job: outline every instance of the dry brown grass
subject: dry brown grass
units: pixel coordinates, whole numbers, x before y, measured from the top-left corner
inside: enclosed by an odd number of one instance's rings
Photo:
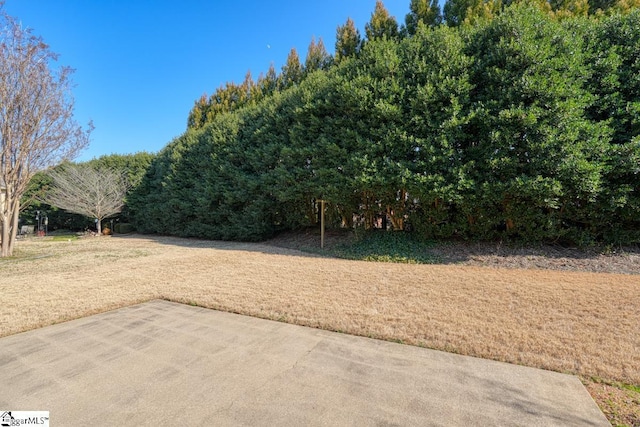
[[[20,241],[17,259],[0,260],[0,292],[3,308],[0,312],[0,337],[154,298],[160,298],[353,334],[380,338],[491,359],[640,385],[640,276],[634,275],[555,271],[506,269],[453,265],[415,265],[376,263],[330,259],[307,255],[297,251],[260,244],[223,243],[163,237],[135,237],[91,238],[68,242],[39,240]]]

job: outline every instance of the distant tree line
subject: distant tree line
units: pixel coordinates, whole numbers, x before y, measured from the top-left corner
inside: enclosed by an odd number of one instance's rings
[[[140,231],[217,239],[261,240],[280,230],[290,230],[317,224],[317,199],[328,200],[328,216],[333,226],[374,228],[383,216],[394,230],[410,230],[425,237],[491,239],[507,236],[528,241],[553,241],[584,244],[595,241],[626,243],[640,241],[640,12],[628,0],[588,2],[584,0],[504,2],[497,0],[448,0],[441,15],[436,1],[413,0],[404,25],[400,26],[379,1],[362,38],[351,19],[338,28],[334,56],[328,55],[322,41],[313,41],[303,64],[293,49],[279,75],[272,67],[254,83],[249,73],[242,85],[228,84],[196,102],[189,115],[187,131],[167,145],[151,162],[142,181],[127,198],[131,217]]]

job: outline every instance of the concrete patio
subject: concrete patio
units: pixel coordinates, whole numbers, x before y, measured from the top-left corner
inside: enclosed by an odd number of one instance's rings
[[[0,339],[0,374],[3,386],[0,395],[0,410],[49,410],[52,426],[107,425],[309,425],[534,426],[610,426],[578,378],[569,375],[254,318],[159,300],[152,301]]]

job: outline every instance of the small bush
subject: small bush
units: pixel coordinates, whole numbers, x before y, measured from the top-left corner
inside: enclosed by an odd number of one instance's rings
[[[360,236],[356,242],[340,245],[332,250],[333,254],[341,258],[359,260],[389,262],[400,263],[433,263],[438,260],[428,250],[433,247],[433,242],[426,240],[420,239],[414,235],[404,232],[398,232],[372,231]]]

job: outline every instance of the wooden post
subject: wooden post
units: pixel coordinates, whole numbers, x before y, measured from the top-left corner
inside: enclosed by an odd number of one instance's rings
[[[325,226],[325,200],[322,199],[318,201],[320,201],[321,217],[321,247],[323,250],[324,246]]]

